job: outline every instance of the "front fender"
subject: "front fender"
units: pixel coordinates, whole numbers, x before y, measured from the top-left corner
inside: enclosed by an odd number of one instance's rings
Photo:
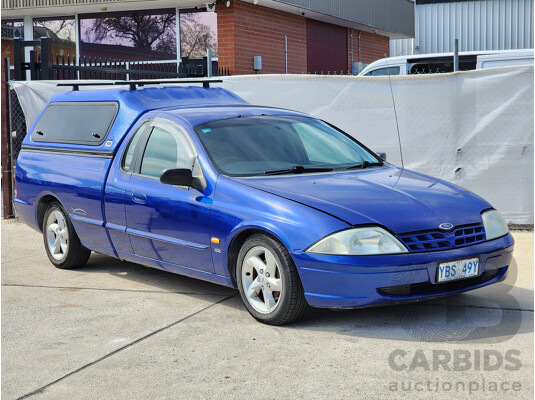
[[[299,253],[318,240],[332,233],[349,227],[348,224],[321,211],[296,202],[243,184],[237,180],[221,175],[218,180],[211,212],[211,236],[219,239],[220,243],[216,245],[212,244],[212,257],[216,273],[225,276],[229,276],[227,261],[228,250],[233,238],[240,233],[248,229],[257,229],[265,232],[275,237],[287,248],[290,253]]]

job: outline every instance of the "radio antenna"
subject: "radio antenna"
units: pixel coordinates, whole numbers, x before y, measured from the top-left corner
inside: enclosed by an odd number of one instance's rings
[[[393,106],[395,117],[397,131],[399,147],[401,160],[402,170],[404,169],[404,161],[402,152],[402,148],[398,120],[396,106],[394,97],[393,92],[391,80],[389,67],[388,62],[388,60],[385,52],[385,60],[387,68],[387,72],[389,83],[389,84]]]

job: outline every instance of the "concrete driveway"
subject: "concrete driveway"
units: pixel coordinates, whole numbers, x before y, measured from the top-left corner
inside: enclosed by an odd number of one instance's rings
[[[310,310],[302,321],[285,327],[270,327],[258,323],[249,316],[234,290],[94,254],[84,269],[66,271],[55,269],[46,258],[41,236],[16,220],[2,221],[2,392],[2,399],[264,399],[447,398],[533,398],[533,232],[513,232],[516,242],[515,261],[505,282],[468,293],[418,304],[346,311]]]

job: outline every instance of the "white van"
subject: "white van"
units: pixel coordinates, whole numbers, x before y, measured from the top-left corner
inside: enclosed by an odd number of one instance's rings
[[[428,54],[405,56],[400,56],[380,59],[372,63],[362,70],[359,76],[372,76],[399,75],[441,73],[453,72],[453,53],[436,53],[434,54]],[[534,49],[528,49],[526,50],[479,51],[475,52],[459,52],[459,70],[461,71],[520,65],[534,65]]]

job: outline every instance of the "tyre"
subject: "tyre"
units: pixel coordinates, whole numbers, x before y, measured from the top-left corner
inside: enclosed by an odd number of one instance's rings
[[[247,239],[243,245],[238,256],[236,274],[239,292],[246,307],[250,314],[259,321],[271,325],[281,325],[295,321],[303,316],[308,306],[304,296],[304,291],[296,268],[287,249],[280,243],[268,235],[256,234]]]
[[[69,218],[61,206],[58,202],[52,202],[46,210],[43,222],[43,236],[45,248],[49,259],[57,268],[63,269],[67,269],[84,266],[88,260],[91,252],[82,246]]]

